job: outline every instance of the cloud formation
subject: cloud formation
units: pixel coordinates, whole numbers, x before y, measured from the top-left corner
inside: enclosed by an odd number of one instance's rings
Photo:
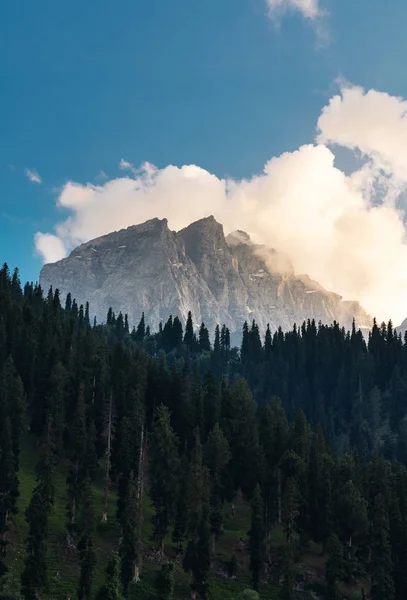
[[[48,262],[55,262],[62,259],[66,256],[66,247],[62,239],[56,235],[48,233],[37,232],[35,236],[35,242],[36,250],[46,259],[47,256],[53,259]]]
[[[147,162],[137,171],[129,162],[129,174],[99,185],[66,182],[58,199],[58,205],[68,210],[71,216],[56,226],[55,235],[38,233],[35,244],[47,263],[57,260],[78,244],[109,232],[156,217],[168,218],[170,227],[177,230],[200,218],[213,214],[224,226],[226,233],[238,229],[249,231],[255,241],[275,248],[289,257],[297,273],[306,273],[325,287],[350,299],[359,300],[368,312],[380,319],[393,319],[397,325],[407,314],[407,248],[404,215],[400,208],[401,194],[407,190],[407,133],[405,101],[373,90],[366,92],[361,88],[343,85],[339,94],[333,97],[322,111],[318,122],[315,142],[273,158],[266,163],[262,172],[248,180],[221,179],[196,165],[168,166],[160,170]],[[348,175],[335,165],[335,149],[338,145],[353,150],[361,163]]]
[[[319,5],[319,0],[266,0],[270,15],[272,16],[276,15],[280,15],[287,11],[299,11],[304,17],[312,20],[323,15]]]
[[[41,184],[42,182],[42,180],[40,176],[36,170],[32,169],[26,168],[24,172],[26,176],[30,181],[34,183]]]

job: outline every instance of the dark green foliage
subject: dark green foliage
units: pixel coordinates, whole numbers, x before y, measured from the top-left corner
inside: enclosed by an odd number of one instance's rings
[[[122,540],[120,549],[121,565],[121,581],[126,592],[130,583],[136,580],[137,574],[136,568],[139,566],[139,545],[138,534],[139,512],[140,509],[137,494],[137,484],[134,479],[134,475],[131,475],[121,517]]]
[[[259,600],[259,596],[257,592],[253,590],[251,590],[247,589],[249,590],[245,590],[239,595],[238,600]]]
[[[213,349],[204,323],[196,336],[191,313],[184,329],[179,317],[170,317],[157,333],[150,330],[144,315],[131,335],[127,315],[109,310],[106,325],[91,324],[92,306],[79,304],[69,295],[62,304],[57,288],[43,293],[39,285],[20,286],[18,272],[0,268],[0,595],[14,575],[16,553],[13,545],[23,517],[16,518],[18,503],[26,508],[26,554],[22,552],[20,569],[23,598],[48,597],[47,584],[53,540],[47,530],[58,518],[53,513],[55,469],[67,476],[67,488],[57,495],[67,499],[68,547],[78,568],[75,583],[79,598],[93,598],[98,575],[95,557],[100,555],[99,542],[104,535],[121,554],[110,558],[106,583],[97,598],[120,600],[123,593],[140,596],[152,593],[150,566],[144,572],[142,522],[156,540],[161,559],[166,549],[163,541],[171,535],[197,598],[210,596],[211,568],[223,563],[232,578],[236,573],[238,560],[227,561],[233,551],[239,559],[238,580],[247,576],[248,551],[242,557],[222,533],[232,520],[237,534],[239,515],[230,518],[228,502],[252,506],[249,546],[253,583],[264,597],[261,572],[265,564],[274,578],[276,535],[286,537],[278,596],[294,599],[296,566],[313,542],[319,545],[320,561],[325,561],[326,583],[331,599],[340,595],[343,583],[354,587],[365,577],[365,590],[373,599],[404,600],[407,595],[407,343],[395,334],[392,324],[374,324],[367,343],[355,326],[348,333],[336,323],[328,327],[310,320],[288,332],[267,330],[263,333],[255,322],[245,323],[240,351],[231,347],[229,329],[224,325],[216,327]],[[28,438],[36,456],[36,485],[29,500],[20,475],[20,446],[25,447]],[[156,586],[157,597],[170,598],[178,568],[172,571],[165,561]],[[104,503],[96,491],[102,478],[107,482]],[[112,493],[117,495],[116,520],[112,513]],[[66,549],[66,537],[58,531],[58,544]],[[95,524],[102,512],[103,524],[95,531]],[[152,510],[153,532],[150,528],[148,511]]]
[[[156,576],[155,585],[156,596],[157,600],[172,600],[173,596],[174,588],[174,567],[173,563],[169,562],[162,565],[160,570]]]
[[[106,569],[106,582],[97,595],[97,600],[123,600],[123,597],[121,589],[120,574],[120,560],[117,553],[113,553]]]
[[[325,572],[325,576],[331,593],[334,594],[338,584],[345,576],[344,562],[343,547],[338,537],[334,533],[328,538],[327,545],[327,558]]]
[[[393,600],[395,595],[395,588],[392,575],[393,569],[389,536],[389,528],[384,496],[380,494],[375,497],[372,509],[371,552],[371,600]]]
[[[49,516],[54,502],[53,472],[54,462],[53,457],[54,447],[52,441],[53,435],[51,426],[49,423],[42,450],[42,456],[38,464],[38,484],[34,490],[28,507],[25,514],[29,529],[27,540],[27,552],[24,569],[21,575],[21,590],[23,597],[29,600],[35,600],[41,594],[41,590],[47,586],[47,547],[48,525]]]
[[[255,590],[259,590],[260,579],[265,557],[265,537],[264,514],[264,507],[260,487],[256,486],[251,503],[251,527],[249,533],[250,561],[250,567],[252,574],[253,586]]]
[[[205,600],[208,596],[208,576],[210,568],[210,531],[208,519],[208,513],[205,508],[202,515],[196,536],[189,542],[185,555],[183,563],[184,570],[191,573],[191,590],[197,593],[199,597]]]
[[[294,600],[295,596],[295,591],[294,593],[295,585],[295,579],[296,573],[293,553],[293,549],[292,545],[289,541],[283,551],[283,573],[282,571],[283,579],[281,589],[278,597],[282,600]]]
[[[150,475],[151,485],[150,494],[155,509],[154,526],[155,535],[162,550],[164,538],[167,533],[174,514],[177,496],[179,456],[178,451],[178,440],[172,429],[170,413],[165,406],[161,405],[156,410],[151,442],[150,455]]]
[[[94,513],[92,492],[89,480],[85,480],[80,494],[76,526],[78,540],[77,544],[80,562],[80,574],[78,586],[78,600],[90,600],[92,593],[93,574],[95,563],[95,557],[93,547],[92,536],[94,529]]]

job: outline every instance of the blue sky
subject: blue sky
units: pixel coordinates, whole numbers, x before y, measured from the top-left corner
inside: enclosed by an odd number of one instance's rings
[[[159,167],[195,164],[220,178],[252,178],[270,158],[313,142],[320,112],[337,90],[336,80],[340,75],[353,84],[407,98],[406,38],[407,4],[404,0],[353,0],[319,0],[322,16],[312,20],[298,10],[289,10],[270,19],[265,0],[183,0],[113,1],[109,0],[57,2],[53,0],[6,0],[0,4],[0,223],[0,260],[20,267],[22,279],[36,279],[43,260],[34,249],[34,237],[37,231],[49,232],[71,212],[55,203],[66,181],[103,183],[103,172],[108,180],[124,175],[118,166],[121,157],[139,167],[145,160]],[[329,40],[322,46],[319,40],[321,28]]]

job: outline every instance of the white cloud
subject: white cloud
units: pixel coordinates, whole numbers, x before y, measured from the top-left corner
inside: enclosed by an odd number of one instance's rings
[[[47,262],[55,262],[65,257],[66,255],[66,249],[64,243],[61,238],[53,234],[45,233],[38,232],[35,236],[35,245],[37,250],[41,255],[47,259]]]
[[[36,170],[32,169],[26,168],[24,172],[26,176],[30,181],[34,183],[41,184],[42,182],[42,180],[40,176]]]
[[[242,181],[222,179],[195,165],[171,166],[160,169],[146,163],[137,171],[131,164],[130,175],[110,180],[101,185],[67,182],[59,196],[58,204],[70,212],[71,216],[56,226],[56,235],[37,234],[36,245],[46,261],[55,260],[78,244],[106,233],[155,217],[168,218],[170,227],[177,230],[197,219],[213,214],[225,227],[226,232],[241,229],[248,231],[256,241],[272,246],[289,257],[297,273],[306,273],[328,288],[341,294],[347,299],[358,299],[366,309],[380,319],[392,318],[398,324],[407,314],[407,247],[404,217],[396,207],[395,201],[407,187],[407,145],[406,102],[374,90],[367,92],[357,87],[344,86],[322,111],[318,124],[317,142],[273,158],[265,166],[262,173]],[[337,145],[356,150],[363,158],[362,166],[348,175],[335,166],[335,149]]]
[[[120,162],[119,163],[119,168],[122,170],[133,170],[134,168],[133,164],[121,158]]]
[[[373,90],[366,91],[360,87],[343,85],[340,95],[335,95],[323,110],[318,122],[319,135],[317,139],[320,143],[329,144],[335,144],[358,151],[371,158],[375,164],[385,172],[404,182],[407,180],[407,102],[401,98]]]
[[[304,17],[312,20],[323,15],[319,5],[319,0],[266,0],[269,11],[271,16],[280,15],[287,11],[299,11]]]

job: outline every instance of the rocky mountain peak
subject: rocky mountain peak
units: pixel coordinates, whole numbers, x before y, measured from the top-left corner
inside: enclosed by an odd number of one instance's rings
[[[286,330],[308,318],[327,323],[337,321],[350,328],[354,316],[359,327],[370,326],[371,320],[356,302],[342,302],[341,297],[328,291],[306,276],[296,276],[288,260],[275,250],[252,243],[248,234],[238,230],[225,238],[223,227],[212,215],[193,223],[177,233],[169,229],[167,219],[155,219],[94,239],[76,248],[69,257],[53,264],[44,265],[39,280],[45,291],[51,285],[59,289],[62,296],[70,292],[79,304],[89,301],[92,313],[96,315],[99,321],[104,321],[109,307],[128,314],[130,324],[137,324],[143,311],[148,324],[154,329],[171,314],[185,320],[190,309],[197,325],[203,321],[212,332],[218,324],[226,324],[237,342],[244,321],[255,319],[262,331],[270,324],[273,329],[280,327]]]

